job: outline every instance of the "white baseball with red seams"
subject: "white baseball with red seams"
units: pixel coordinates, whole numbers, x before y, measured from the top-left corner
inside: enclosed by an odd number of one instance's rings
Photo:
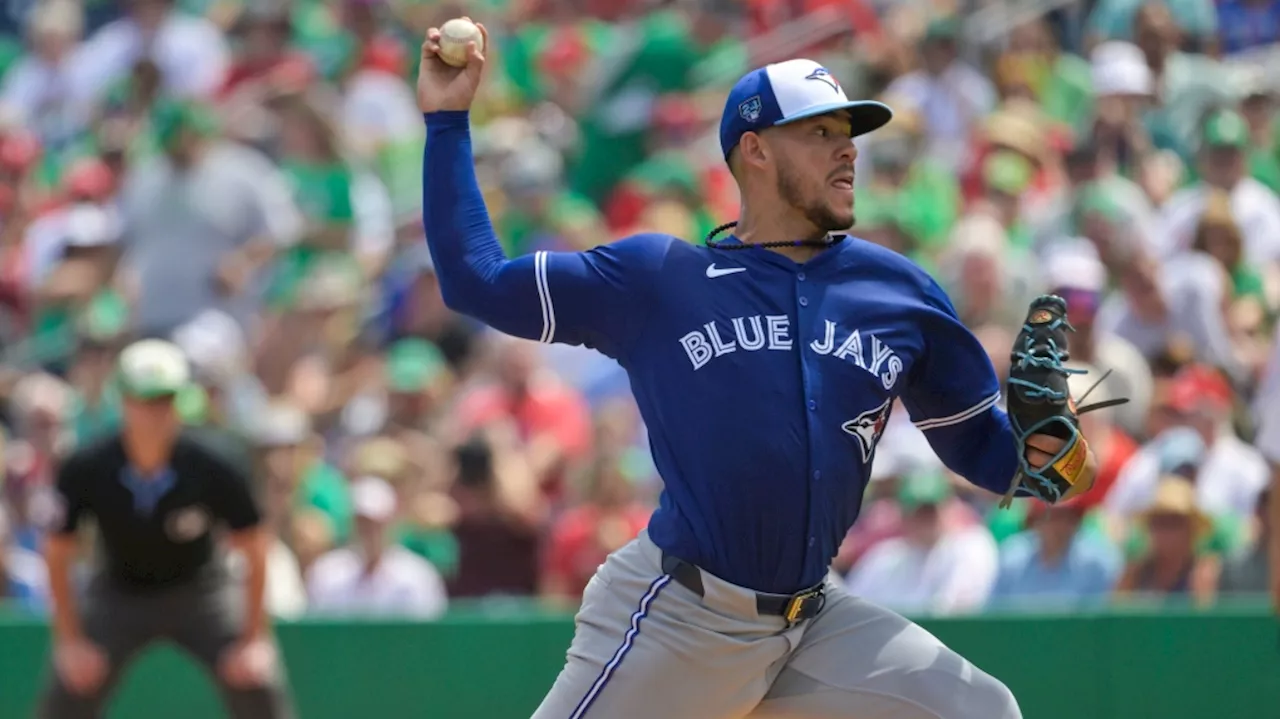
[[[440,29],[439,52],[440,58],[449,65],[456,67],[463,67],[467,64],[468,50],[467,46],[469,42],[475,42],[478,50],[484,52],[484,38],[478,26],[466,18],[456,18],[446,22]]]

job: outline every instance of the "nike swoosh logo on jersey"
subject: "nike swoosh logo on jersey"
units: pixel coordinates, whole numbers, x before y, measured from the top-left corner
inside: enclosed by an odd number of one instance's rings
[[[706,269],[706,276],[709,278],[714,278],[735,273],[746,271],[746,268],[741,267],[731,268],[717,268],[714,263]]]

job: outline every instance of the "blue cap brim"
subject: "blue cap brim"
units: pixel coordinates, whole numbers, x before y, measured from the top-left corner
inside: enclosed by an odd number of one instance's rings
[[[887,105],[874,101],[849,101],[815,106],[793,116],[777,122],[775,126],[785,125],[793,122],[842,110],[849,110],[851,117],[852,138],[874,131],[882,127],[892,119],[894,113]]]

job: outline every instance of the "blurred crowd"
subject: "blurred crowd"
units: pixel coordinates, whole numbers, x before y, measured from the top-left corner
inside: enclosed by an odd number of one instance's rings
[[[946,471],[900,409],[877,450],[867,503],[832,568],[859,595],[914,614],[1105,604],[1116,600],[1174,598],[1208,606],[1225,594],[1267,592],[1269,460],[1279,458],[1280,385],[1274,326],[1280,303],[1280,72],[1280,0],[471,0],[30,0],[0,4],[0,399],[3,407],[0,596],[39,612],[46,603],[39,539],[52,510],[49,488],[60,454],[120,421],[111,368],[116,350],[138,336],[170,338],[190,356],[197,380],[178,402],[185,422],[237,432],[252,445],[265,511],[278,539],[269,562],[269,605],[278,616],[368,614],[436,617],[461,601],[530,597],[571,609],[599,563],[643,529],[661,486],[626,378],[618,364],[582,348],[540,345],[499,335],[444,307],[419,220],[423,125],[412,90],[424,30],[466,13],[489,27],[488,77],[472,117],[477,170],[508,254],[588,248],[645,229],[696,241],[736,215],[738,199],[714,133],[727,89],[747,68],[802,55],[826,64],[852,97],[884,99],[897,113],[890,126],[858,141],[856,235],[911,256],[941,281],[1001,372],[1029,299],[1050,290],[1069,299],[1076,396],[1131,399],[1081,419],[1102,467],[1095,490],[1060,507],[1019,500],[1011,510]]]

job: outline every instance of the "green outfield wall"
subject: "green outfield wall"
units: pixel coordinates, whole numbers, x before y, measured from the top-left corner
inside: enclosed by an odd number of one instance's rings
[[[1201,613],[1191,611],[1059,616],[1022,615],[923,621],[928,630],[1012,687],[1029,719],[1280,719],[1280,624],[1261,604]],[[463,611],[437,623],[347,622],[301,622],[278,627],[301,719],[508,719],[527,718],[559,670],[573,629],[570,617],[508,609],[500,611]],[[111,719],[211,719],[223,716],[212,687],[180,654],[165,646],[145,654],[127,675],[109,714]],[[48,631],[42,621],[7,615],[0,618],[0,718],[30,717],[36,693],[46,673]]]

